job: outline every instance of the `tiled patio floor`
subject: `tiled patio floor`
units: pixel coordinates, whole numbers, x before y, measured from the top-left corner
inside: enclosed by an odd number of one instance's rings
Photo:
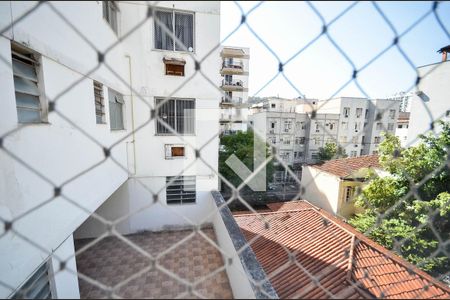
[[[188,289],[186,285],[157,269],[153,268],[141,274],[137,273],[150,265],[149,260],[143,255],[116,237],[107,237],[76,257],[78,272],[109,286],[113,286],[129,278],[133,275],[138,275],[118,289],[115,294],[124,298],[195,298],[196,296],[188,293]],[[195,282],[205,279],[196,285],[194,289],[204,298],[233,298],[227,275],[223,267],[219,272],[213,273],[224,265],[221,253],[196,232],[193,237],[173,249],[158,260],[159,265],[189,282]],[[181,231],[147,232],[125,236],[131,241],[153,256],[159,254],[193,232],[189,229]],[[78,277],[79,281],[81,298],[104,298],[112,296],[105,291]],[[203,228],[202,231],[211,239],[216,241],[214,232],[212,228]],[[75,241],[77,250],[92,240],[84,239]]]

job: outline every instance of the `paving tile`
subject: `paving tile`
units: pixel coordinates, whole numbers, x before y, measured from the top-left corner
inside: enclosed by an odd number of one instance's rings
[[[220,252],[197,232],[193,237],[161,256],[158,262],[161,266],[184,280],[192,282],[202,281],[194,288],[201,296],[209,298],[233,298],[227,275],[224,270],[205,280],[200,281],[215,270],[222,267],[224,263]],[[116,237],[108,237],[98,242],[90,248],[77,256],[77,267],[79,272],[107,286],[111,287],[121,283],[151,265],[149,259]],[[197,296],[187,293],[188,289],[185,284],[157,269],[152,268],[127,282],[116,291],[117,295],[124,298],[174,298],[181,295],[185,298],[198,298]],[[154,257],[191,234],[191,230],[180,230],[181,231],[145,232],[125,237]],[[109,298],[109,293],[83,280],[79,280],[81,298]],[[213,228],[202,228],[202,232],[212,240],[216,242]],[[93,240],[86,239],[75,241],[76,248],[79,249]]]

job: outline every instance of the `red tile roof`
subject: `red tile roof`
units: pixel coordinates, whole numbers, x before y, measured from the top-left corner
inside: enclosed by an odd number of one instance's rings
[[[349,225],[306,201],[302,200],[282,203],[267,204],[274,211],[266,213],[240,215],[234,216],[247,240],[252,241],[251,246],[268,277],[280,298],[428,298],[450,298],[450,289],[427,274],[369,239]]]
[[[379,163],[378,155],[368,155],[364,156],[354,157],[332,160],[326,161],[324,163],[311,165],[310,166],[325,172],[341,177],[345,177],[352,174],[354,172],[359,170],[363,168],[381,168],[381,165]]]

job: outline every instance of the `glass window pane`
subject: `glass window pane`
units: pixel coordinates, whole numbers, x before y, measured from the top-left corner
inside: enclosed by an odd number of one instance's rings
[[[14,77],[14,83],[16,92],[19,92],[32,95],[39,96],[40,94],[36,83],[30,80],[15,76]]]
[[[189,51],[190,46],[193,50],[193,15],[189,14],[175,13],[175,35],[177,38],[183,45],[176,43],[175,48],[177,50],[185,51]]]
[[[16,104],[18,107],[22,107],[35,109],[39,110],[40,108],[40,104],[39,97],[27,94],[20,93],[17,92],[15,93],[16,97]]]
[[[156,11],[155,18],[154,26],[155,30],[155,48],[158,49],[169,50],[173,50],[173,13],[164,11]],[[163,27],[164,24],[166,28]]]
[[[20,123],[36,123],[41,122],[40,115],[40,111],[25,109],[17,108],[18,115],[18,119]]]
[[[20,77],[24,77],[26,78],[37,82],[37,77],[36,73],[35,68],[33,65],[27,64],[18,60],[14,59],[12,61],[14,75],[16,75]]]

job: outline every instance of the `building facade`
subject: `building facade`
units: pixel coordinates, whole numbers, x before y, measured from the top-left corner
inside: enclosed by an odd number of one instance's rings
[[[220,128],[222,133],[226,134],[238,131],[247,131],[248,106],[249,63],[250,55],[249,48],[233,47],[226,46],[221,49],[220,55],[222,62],[220,73],[222,79],[220,87],[223,92],[220,104],[221,111],[220,116]]]
[[[284,162],[290,165],[297,163],[313,163],[317,161],[319,148],[324,147],[326,143],[335,143],[345,149],[347,155],[351,157],[373,154],[377,154],[379,145],[383,138],[381,134],[384,131],[394,134],[397,123],[399,102],[395,100],[377,99],[371,100],[360,98],[343,97],[324,101],[297,99],[292,100],[270,99],[263,103],[259,103],[252,106],[252,113],[249,118],[254,129],[267,139],[268,143],[274,146],[277,150]]]
[[[402,147],[406,147],[407,146],[408,136],[409,122],[410,116],[410,112],[399,112],[399,115],[397,121],[397,126],[395,132],[395,136],[397,136],[400,141]]]
[[[0,297],[14,297],[37,272],[54,274],[50,283],[52,297],[79,298],[77,274],[60,269],[60,262],[68,257],[64,265],[76,272],[74,239],[99,237],[108,229],[98,218],[111,221],[130,215],[113,228],[121,234],[206,222],[211,211],[212,199],[210,191],[217,188],[219,113],[220,60],[218,50],[208,55],[220,42],[220,2],[160,2],[153,12],[154,18],[148,18],[148,6],[122,2],[103,1],[62,3],[52,2],[41,4],[33,10],[37,2],[8,1],[0,4],[0,67],[0,96],[2,103],[0,114],[0,135],[2,139],[0,154],[0,219],[12,226],[0,231]],[[213,84],[198,75],[184,82],[196,72],[195,61],[202,60],[201,70]]]
[[[415,144],[419,141],[418,134],[437,133],[441,129],[437,126],[436,121],[441,120],[446,121],[450,121],[450,108],[449,103],[450,91],[448,87],[450,80],[450,62],[447,58],[447,51],[450,51],[450,47],[446,47],[449,49],[443,51],[443,61],[433,64],[417,68],[418,74],[422,78],[412,98],[410,121],[408,131],[407,145]]]

